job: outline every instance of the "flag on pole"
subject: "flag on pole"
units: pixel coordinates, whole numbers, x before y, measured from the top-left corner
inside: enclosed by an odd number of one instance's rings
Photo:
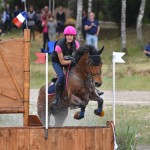
[[[113,52],[113,57],[112,61],[116,63],[125,63],[125,62],[122,58],[122,56],[126,53],[120,52]]]
[[[27,18],[27,12],[23,11],[25,12],[22,12],[16,16],[13,20],[13,22],[19,29],[23,23]]]

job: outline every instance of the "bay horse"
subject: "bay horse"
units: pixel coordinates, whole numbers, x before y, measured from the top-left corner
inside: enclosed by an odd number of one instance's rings
[[[88,104],[89,100],[93,100],[98,102],[98,108],[94,110],[95,115],[102,116],[104,115],[103,109],[103,99],[97,94],[95,86],[96,87],[100,87],[102,83],[101,72],[102,63],[100,55],[105,47],[98,51],[92,46],[88,45],[85,45],[81,47],[75,52],[74,56],[77,62],[75,66],[74,66],[69,69],[68,76],[66,79],[66,87],[62,95],[62,98],[60,106],[56,108],[53,107],[52,103],[55,98],[55,94],[49,94],[48,97],[48,121],[50,125],[50,116],[53,115],[55,119],[55,126],[62,126],[64,122],[68,115],[69,108],[73,109],[79,108],[82,109],[74,114],[74,119],[79,119],[77,120],[84,118],[85,109],[87,104]],[[43,125],[45,125],[45,112],[46,108],[45,103],[45,86],[44,86],[40,89],[38,98],[37,107],[38,115]],[[51,86],[55,86],[53,82]]]

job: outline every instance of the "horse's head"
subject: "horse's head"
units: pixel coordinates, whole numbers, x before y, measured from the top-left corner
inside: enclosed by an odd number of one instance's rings
[[[95,86],[98,87],[100,87],[102,83],[101,72],[102,63],[100,55],[102,52],[104,48],[103,46],[99,51],[98,51],[94,49],[90,52],[89,51],[88,62],[88,66],[87,70],[91,76],[94,82],[95,82]]]
[[[104,48],[103,46],[98,52],[93,46],[90,46],[88,45],[80,49],[79,52],[76,53],[80,53],[80,55],[76,55],[77,57],[80,56],[79,58],[76,59],[79,59],[79,62],[78,62],[79,65],[82,69],[83,72],[85,72],[88,77],[92,78],[93,81],[95,82],[95,85],[97,87],[101,86],[102,83],[102,78],[101,78],[101,67],[102,67],[102,61],[101,60],[100,54],[101,54]],[[80,55],[82,54],[82,57]],[[80,51],[82,51],[80,52]],[[83,49],[83,50],[82,50]],[[82,52],[82,53],[81,53]],[[81,59],[80,59],[81,58]]]

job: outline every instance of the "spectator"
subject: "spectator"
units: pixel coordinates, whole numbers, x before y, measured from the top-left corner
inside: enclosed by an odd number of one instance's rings
[[[48,6],[45,6],[43,10],[42,11],[42,18],[47,18],[48,15],[48,17],[52,16],[51,10],[50,12]]]
[[[32,5],[31,5],[29,9],[28,16],[27,21],[28,19],[28,27],[30,30],[30,31],[31,35],[30,33],[31,39],[35,40],[35,26],[36,14]]]
[[[48,21],[49,17],[47,16],[48,17],[43,16],[42,19],[42,25],[43,39],[43,50],[45,50],[47,43],[50,39],[49,40],[48,31]],[[48,45],[47,48],[48,50]]]
[[[65,20],[66,20],[65,12],[63,11],[63,7],[61,6],[60,5],[59,10],[56,15],[57,25],[57,33],[59,38],[60,34],[61,33],[62,33],[64,29]]]
[[[95,15],[92,11],[89,15],[89,21],[88,19],[85,25],[86,35],[86,40],[87,44],[95,46],[96,50],[98,46],[98,37],[100,30],[99,23],[96,19],[95,21]]]
[[[145,55],[149,58],[150,58],[150,41],[149,44],[145,46],[144,51]]]
[[[22,12],[20,11],[18,5],[15,5],[14,12],[13,13],[14,17],[13,15],[14,18],[20,13]]]
[[[12,20],[12,16],[9,3],[7,3],[6,6],[6,27],[5,31],[11,32],[11,27],[12,23],[11,25]]]
[[[1,19],[2,31],[2,35],[4,35],[6,31],[6,19],[7,15],[6,14],[6,10],[4,8]]]
[[[53,16],[49,18],[48,25],[48,34],[49,38],[51,41],[55,41],[56,39],[56,29],[57,25],[56,21],[55,21]]]
[[[41,19],[42,15],[40,8],[38,11],[37,9],[36,17],[36,21],[35,22],[39,32],[41,33],[42,31],[42,23]]]
[[[84,41],[86,38],[86,32],[84,28],[84,27],[86,23],[88,18],[87,17],[86,11],[83,11],[82,14],[82,33]]]

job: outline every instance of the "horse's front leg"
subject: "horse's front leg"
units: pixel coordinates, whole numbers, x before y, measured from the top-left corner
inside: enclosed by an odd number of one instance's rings
[[[85,109],[88,102],[89,101],[83,101],[78,97],[74,95],[72,95],[72,100],[71,100],[73,105],[75,105],[79,107],[80,109],[81,107],[80,111],[76,112],[74,115],[74,119],[80,120],[80,119],[84,118]]]
[[[98,104],[98,108],[94,110],[94,114],[100,116],[100,117],[104,116],[103,105],[103,100],[99,95],[97,92],[97,90],[92,90],[94,91],[90,92],[89,97],[90,100],[97,101]]]
[[[99,116],[102,117],[104,116],[103,105],[103,99],[100,97],[99,96],[96,100],[98,104],[98,108],[94,110],[94,114]]]

